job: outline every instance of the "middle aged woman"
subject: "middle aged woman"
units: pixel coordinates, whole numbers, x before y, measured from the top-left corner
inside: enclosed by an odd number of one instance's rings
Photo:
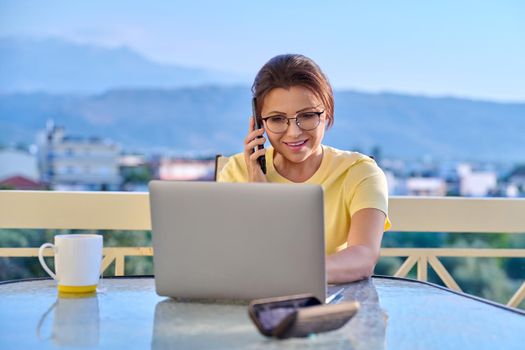
[[[324,201],[327,283],[344,283],[366,278],[372,274],[378,259],[383,232],[391,226],[387,216],[388,196],[385,176],[374,160],[357,152],[343,151],[322,144],[325,132],[334,122],[334,103],[332,90],[326,77],[316,63],[302,55],[287,54],[274,57],[261,68],[255,79],[252,90],[257,102],[256,115],[250,118],[249,130],[244,142],[244,152],[231,157],[218,176],[218,182],[263,182],[320,184],[324,192]],[[267,171],[264,175],[257,160],[263,154],[266,158]],[[264,144],[266,140],[263,136],[265,131],[272,147],[257,149],[258,145]],[[262,129],[255,129],[255,117],[264,124]]]

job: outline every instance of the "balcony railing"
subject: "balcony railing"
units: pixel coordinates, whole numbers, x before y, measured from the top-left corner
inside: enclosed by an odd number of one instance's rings
[[[150,230],[149,193],[104,192],[0,191],[0,228],[35,229],[77,229],[100,230]],[[430,197],[391,197],[389,203],[389,215],[393,224],[391,231],[402,232],[454,232],[477,233],[525,233],[525,222],[522,218],[525,211],[525,199]],[[430,265],[447,287],[458,291],[462,290],[438,258],[445,257],[514,257],[525,258],[525,249],[417,248],[384,248],[380,251],[382,256],[408,257],[394,275],[404,277],[417,264],[417,279],[426,280]],[[151,256],[153,252],[152,247],[118,247],[104,249],[103,269],[115,261],[115,275],[124,275],[125,256]],[[38,248],[5,248],[0,248],[0,257],[37,257]],[[516,308],[525,298],[525,283],[523,283],[506,304]]]

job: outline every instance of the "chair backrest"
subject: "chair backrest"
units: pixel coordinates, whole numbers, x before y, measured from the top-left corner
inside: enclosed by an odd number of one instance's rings
[[[227,162],[228,162],[229,158],[229,157],[218,154],[215,158],[215,173],[214,180],[217,181],[217,177],[219,173]]]

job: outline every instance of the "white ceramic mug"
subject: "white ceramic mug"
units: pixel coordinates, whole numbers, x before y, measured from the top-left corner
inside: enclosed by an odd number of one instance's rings
[[[54,238],[55,243],[44,243],[39,250],[39,261],[46,272],[54,279],[58,282],[58,291],[68,293],[87,293],[96,291],[96,288],[99,281],[103,251],[103,239],[101,235],[91,234],[72,234],[68,235],[56,235]],[[53,248],[55,255],[55,265],[56,275],[46,264],[43,257],[43,253],[45,248]]]

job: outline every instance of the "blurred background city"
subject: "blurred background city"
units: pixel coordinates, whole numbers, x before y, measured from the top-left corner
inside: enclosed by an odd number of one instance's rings
[[[150,179],[213,181],[215,155],[241,152],[250,114],[251,83],[258,69],[272,56],[283,53],[301,53],[314,59],[329,77],[335,92],[335,126],[326,133],[325,144],[372,155],[386,173],[391,195],[494,197],[525,197],[525,67],[525,5],[519,1],[399,1],[391,2],[331,1],[326,3],[303,1],[198,1],[185,2],[93,1],[85,2],[0,0],[0,188],[6,190],[122,191],[146,191]],[[443,262],[466,291],[501,301],[525,279],[525,259],[450,259]],[[525,235],[491,234],[429,234],[386,233],[383,246],[428,247],[481,247],[524,248]],[[0,230],[0,246],[37,246],[58,232],[39,230]],[[42,275],[38,265],[27,259],[0,258],[0,280]],[[105,245],[132,246],[151,245],[150,232],[111,232],[105,232]],[[151,273],[151,258],[136,258],[125,266],[129,274]],[[401,262],[396,258],[383,258],[375,272],[390,274]]]

